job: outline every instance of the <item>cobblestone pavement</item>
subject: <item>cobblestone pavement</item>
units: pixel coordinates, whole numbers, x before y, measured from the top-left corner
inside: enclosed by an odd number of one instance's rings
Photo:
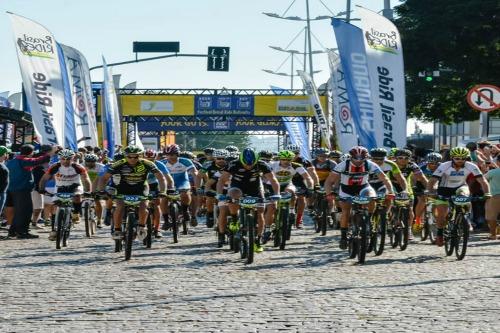
[[[0,242],[0,332],[168,332],[172,331],[193,332],[375,332],[403,331],[500,332],[500,242],[480,241],[481,235],[474,235],[466,258],[462,262],[443,255],[445,251],[427,243],[413,243],[403,252],[389,248],[381,257],[368,256],[366,264],[361,266],[348,259],[345,252],[338,250],[338,232],[329,231],[327,236],[321,237],[314,233],[310,224],[303,230],[295,230],[287,250],[281,251],[267,247],[265,252],[257,255],[254,264],[245,267],[236,254],[215,248],[215,235],[202,224],[194,229],[196,233],[181,237],[179,244],[173,244],[169,236],[154,244],[150,251],[136,243],[131,261],[125,262],[122,254],[113,253],[112,242],[104,229],[93,239],[84,239],[83,225],[78,225],[69,248],[55,251],[55,245],[47,240],[47,233],[40,232],[42,239],[28,241],[12,240]]]

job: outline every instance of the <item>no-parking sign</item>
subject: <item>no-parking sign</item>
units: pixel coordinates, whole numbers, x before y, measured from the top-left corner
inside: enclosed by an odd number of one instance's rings
[[[493,85],[482,84],[474,86],[467,94],[467,101],[470,106],[475,109],[479,111],[489,112],[498,109],[500,106],[500,88]]]

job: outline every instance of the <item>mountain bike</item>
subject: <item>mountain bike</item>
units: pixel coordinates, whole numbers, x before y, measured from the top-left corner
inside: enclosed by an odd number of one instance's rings
[[[314,221],[316,234],[317,233],[321,232],[321,236],[325,236],[327,232],[328,222],[328,218],[330,215],[329,211],[328,202],[326,199],[324,189],[320,189],[315,191],[314,209],[314,215],[313,219]]]
[[[179,229],[179,224],[182,224],[186,235],[187,233],[187,228],[186,221],[184,221],[183,214],[180,213],[181,208],[180,199],[180,193],[177,191],[168,191],[166,197],[169,202],[168,208],[169,214],[168,216],[170,221],[169,225],[172,231],[173,241],[174,243],[178,243]]]
[[[348,199],[352,204],[350,220],[347,236],[349,258],[354,259],[356,256],[358,259],[358,263],[363,264],[365,261],[369,241],[370,225],[370,217],[367,206],[373,198],[368,197],[355,196]]]
[[[377,257],[382,254],[384,250],[386,231],[386,226],[387,208],[385,205],[385,192],[381,192],[377,194],[377,205],[371,219],[371,229],[370,242],[367,251],[369,254],[372,250]]]
[[[390,219],[387,230],[392,248],[395,248],[399,246],[401,251],[403,251],[407,248],[409,236],[409,208],[410,200],[407,194],[402,194],[398,193],[394,199],[393,205],[391,209],[391,214]]]
[[[289,240],[291,231],[291,224],[289,220],[290,204],[291,199],[292,201],[292,194],[288,192],[282,192],[280,198],[277,203],[277,209],[275,213],[274,228],[272,232],[273,233],[274,247],[278,247],[279,245],[280,250],[285,249],[286,241]]]
[[[61,245],[65,248],[68,244],[68,240],[70,235],[70,231],[72,226],[72,222],[71,215],[73,207],[73,198],[77,195],[73,193],[60,193],[52,194],[46,193],[46,195],[57,197],[52,203],[57,207],[55,218],[56,244],[56,249],[61,249]]]
[[[261,198],[247,196],[238,200],[240,207],[239,220],[240,218],[240,227],[235,238],[237,238],[239,246],[241,259],[246,259],[246,264],[250,264],[253,263],[254,257],[254,247],[256,234],[257,216],[257,209],[259,205],[263,203],[263,199]],[[236,200],[232,200],[234,203]]]
[[[97,219],[95,203],[95,199],[94,195],[89,197],[82,198],[82,213],[84,220],[86,237],[90,238],[96,233],[97,223]]]

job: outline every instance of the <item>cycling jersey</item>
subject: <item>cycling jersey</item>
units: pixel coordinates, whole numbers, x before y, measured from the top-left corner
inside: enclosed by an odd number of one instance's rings
[[[388,160],[384,160],[383,165],[379,166],[382,171],[386,174],[392,173],[390,174],[395,175],[402,173],[401,172],[398,166],[395,162]],[[383,181],[379,179],[378,174],[373,174],[369,175],[369,182],[372,187],[376,190],[380,189],[384,185]]]
[[[372,175],[378,175],[382,173],[382,171],[378,165],[371,161],[366,161],[359,166],[356,166],[349,161],[343,161],[334,168],[333,172],[340,174],[340,188],[339,195],[341,200],[356,195],[362,195],[372,197],[376,196],[375,192],[369,184],[369,177]]]
[[[245,169],[242,163],[238,160],[233,160],[222,170],[231,174],[232,175],[230,187],[235,187],[240,189],[243,193],[245,195],[260,197],[263,197],[262,175],[267,174],[272,172],[270,166],[266,163],[262,161],[258,161],[250,170]]]
[[[292,179],[292,183],[298,188],[306,188],[303,177],[302,177],[298,174],[296,174]],[[295,159],[294,158],[293,162],[302,165],[306,170],[311,167],[313,166],[311,162],[305,158],[301,157],[299,157]]]
[[[110,165],[107,172],[113,175],[113,180],[119,194],[141,195],[144,193],[146,178],[147,180],[148,173],[155,173],[159,171],[154,163],[145,159],[140,158],[135,166],[132,166],[128,164],[126,159],[120,160]]]
[[[272,161],[269,165],[273,173],[276,177],[280,185],[287,185],[291,183],[293,177],[297,174],[301,176],[307,172],[301,164],[296,163],[292,162],[288,167],[284,167],[280,165],[280,161]]]
[[[337,164],[333,161],[329,160],[328,159],[323,162],[321,162],[317,159],[316,159],[312,161],[312,164],[315,169],[319,179],[320,183],[320,184],[324,184],[324,182],[329,175],[333,170]]]
[[[90,179],[91,182],[94,182],[101,174],[104,169],[104,164],[98,163],[97,162],[93,168],[90,168],[86,167],[86,170]]]
[[[480,170],[475,164],[466,161],[462,168],[457,170],[452,160],[441,164],[434,172],[432,176],[435,178],[439,179],[439,184],[438,188],[451,188],[455,189],[466,184],[467,177],[471,176],[477,178],[483,176]]]
[[[200,170],[201,173],[206,174],[209,180],[214,180],[214,182],[211,187],[211,189],[215,191],[217,182],[221,175],[221,173],[225,166],[221,167],[217,166],[218,165],[214,162],[216,161],[209,161],[205,162]]]
[[[86,174],[87,171],[85,169],[82,165],[76,163],[72,163],[67,167],[58,162],[49,167],[46,173],[54,177],[56,188],[70,188],[74,190],[80,186],[81,186],[81,181],[80,177],[82,174]]]
[[[159,171],[163,174],[166,175],[170,174],[169,170],[163,162],[154,160],[154,163]],[[158,184],[158,180],[154,174],[154,173],[149,172],[151,173],[148,173],[147,180],[148,184]]]
[[[174,181],[175,187],[179,190],[189,190],[191,187],[188,174],[190,170],[194,169],[195,167],[191,160],[186,158],[179,157],[176,162],[172,164],[166,159],[162,161],[167,167]]]
[[[399,168],[400,172],[407,182],[407,191],[410,196],[413,194],[412,185],[412,176],[415,175],[422,174],[422,172],[418,165],[414,162],[409,162],[406,167],[402,168]],[[396,192],[401,192],[402,190],[401,186],[397,183],[393,173],[389,171],[389,177],[393,185]]]

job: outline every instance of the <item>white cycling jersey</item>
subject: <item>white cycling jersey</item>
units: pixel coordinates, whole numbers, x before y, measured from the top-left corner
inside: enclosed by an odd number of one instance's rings
[[[300,175],[307,173],[306,169],[301,165],[297,163],[292,162],[288,167],[281,166],[279,161],[274,161],[269,164],[273,173],[276,177],[280,185],[286,185],[291,183],[293,178],[297,173]]]
[[[469,176],[478,177],[482,176],[480,169],[473,163],[469,162],[465,162],[464,166],[457,170],[452,160],[441,164],[434,172],[432,176],[439,179],[439,187],[453,188],[457,188],[463,185],[467,185],[466,181]]]
[[[370,175],[378,175],[383,172],[379,166],[373,162],[368,160],[363,163],[358,167],[349,161],[344,161],[340,163],[334,168],[333,172],[340,174],[340,184],[344,186],[360,186],[368,184]]]

